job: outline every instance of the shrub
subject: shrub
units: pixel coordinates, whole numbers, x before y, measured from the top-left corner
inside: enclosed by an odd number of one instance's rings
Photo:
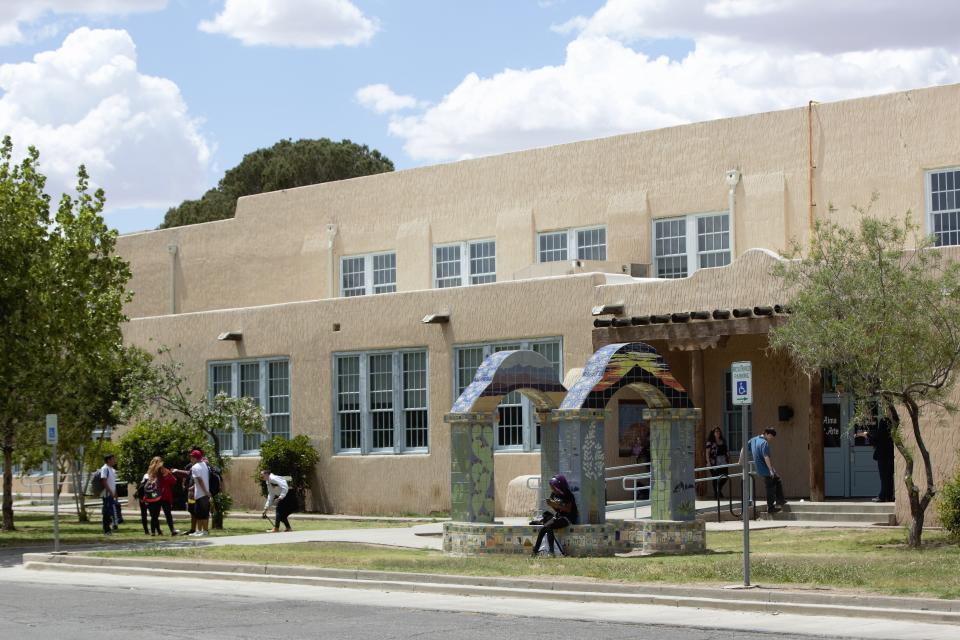
[[[319,455],[315,448],[311,445],[308,437],[304,435],[299,435],[290,440],[278,437],[274,437],[261,445],[261,458],[255,477],[256,481],[261,484],[259,475],[261,471],[266,469],[277,475],[292,477],[291,488],[297,496],[299,509],[303,509],[305,501],[305,490],[312,487],[316,465],[319,460]]]
[[[954,540],[960,541],[960,470],[952,480],[945,482],[944,486],[938,493],[938,512],[942,525],[949,533]]]

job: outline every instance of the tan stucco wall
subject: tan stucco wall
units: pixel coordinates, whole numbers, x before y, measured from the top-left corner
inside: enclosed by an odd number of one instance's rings
[[[425,513],[449,510],[450,453],[448,431],[442,419],[453,403],[452,351],[455,345],[516,338],[563,337],[564,368],[583,365],[592,352],[590,337],[591,290],[605,278],[595,274],[453,289],[433,290],[356,299],[339,299],[138,319],[125,325],[126,341],[149,348],[170,345],[173,357],[182,362],[192,389],[205,390],[208,361],[271,356],[290,356],[292,433],[308,435],[321,453],[319,476],[327,507],[342,513]],[[334,455],[331,386],[332,356],[335,352],[425,346],[429,355],[430,454],[390,455]],[[517,475],[539,472],[538,454],[497,453],[496,468],[498,506],[503,499],[507,482]],[[254,468],[238,460],[229,479],[238,505],[259,507],[255,484],[235,494],[237,479],[242,487]],[[424,325],[419,319],[439,309],[448,309],[452,317],[448,325]],[[217,335],[228,329],[243,331],[243,339],[240,343],[217,341]],[[341,331],[332,331],[333,323],[340,323]]]
[[[609,260],[615,263],[651,263],[651,219],[727,209],[726,169],[739,168],[744,176],[737,190],[734,245],[737,253],[754,247],[782,250],[791,238],[805,239],[808,225],[808,115],[806,107],[614,137],[342,181],[240,198],[236,219],[120,237],[117,250],[133,264],[135,300],[127,308],[132,317],[166,314],[170,307],[170,245],[177,245],[176,270],[177,310],[183,312],[317,299],[328,296],[327,223],[336,225],[335,270],[341,256],[396,249],[400,291],[431,287],[432,244],[483,238],[497,239],[497,277],[501,282],[535,261],[535,232],[600,224],[607,225]],[[851,220],[850,204],[867,204],[873,192],[880,193],[882,210],[899,214],[910,208],[920,218],[924,209],[924,170],[960,164],[960,84],[815,106],[813,112],[815,214]]]

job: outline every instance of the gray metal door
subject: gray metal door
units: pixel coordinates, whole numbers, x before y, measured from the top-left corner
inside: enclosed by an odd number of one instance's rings
[[[879,495],[879,474],[876,462],[873,459],[873,448],[866,437],[857,435],[852,420],[855,410],[854,402],[849,394],[823,394],[824,466],[824,479],[825,495],[829,497],[865,497]]]

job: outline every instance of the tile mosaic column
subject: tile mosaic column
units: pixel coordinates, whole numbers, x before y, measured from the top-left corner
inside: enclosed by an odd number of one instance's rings
[[[540,424],[540,439],[541,447],[540,451],[541,471],[541,499],[538,507],[540,511],[546,510],[546,499],[550,496],[549,479],[560,473],[559,456],[559,436],[558,425],[551,411],[537,411],[537,419]]]
[[[605,470],[604,447],[604,427],[606,411],[593,409],[559,409],[554,411],[554,420],[558,426],[559,454],[559,472],[564,474],[576,499],[580,524],[603,524],[605,520]]]
[[[494,414],[490,412],[446,414],[443,420],[451,426],[451,521],[466,522],[494,523],[495,501],[494,464],[493,452],[494,448]]]
[[[649,408],[646,413],[649,421],[651,434],[651,468],[652,476],[651,499],[651,520],[695,521],[695,485],[694,481],[695,461],[695,430],[700,414],[700,409]]]

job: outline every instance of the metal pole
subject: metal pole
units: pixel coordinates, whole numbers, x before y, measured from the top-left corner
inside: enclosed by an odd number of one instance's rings
[[[748,441],[747,412],[751,405],[741,405],[741,422],[743,455],[741,460],[742,474],[742,511],[743,533],[743,564],[744,586],[749,588],[750,584],[749,534],[749,523],[748,504],[750,496],[749,458]]]
[[[53,482],[54,518],[53,526],[54,530],[54,552],[59,552],[60,543],[59,526],[59,478],[57,460],[57,445],[55,442],[52,446],[53,470]]]

